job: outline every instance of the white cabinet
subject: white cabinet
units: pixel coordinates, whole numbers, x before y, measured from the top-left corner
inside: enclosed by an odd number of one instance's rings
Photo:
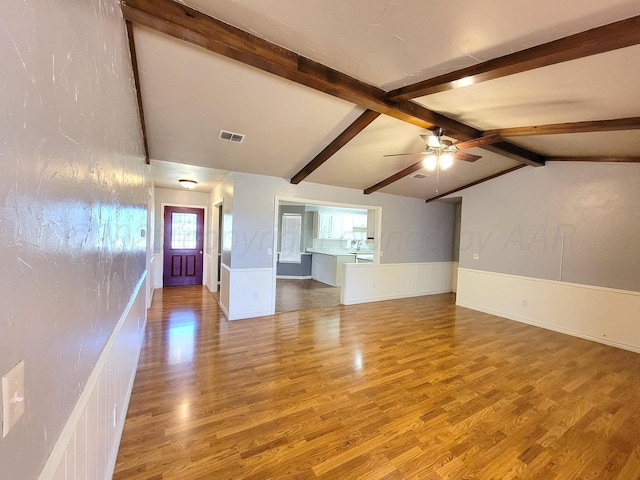
[[[331,234],[330,238],[334,239],[338,239],[351,238],[353,230],[353,215],[331,215]]]
[[[353,227],[356,228],[367,228],[368,216],[366,215],[357,214],[352,216],[353,218]]]
[[[330,234],[329,238],[334,239],[338,239],[342,238],[343,228],[343,217],[339,215],[330,215],[331,223],[331,227]]]
[[[323,212],[315,212],[315,233],[314,237],[320,239],[338,239],[351,238],[353,232],[355,215],[322,213]]]
[[[332,219],[331,215],[315,212],[315,238],[331,238],[332,228]]]
[[[366,236],[367,234],[367,239],[371,240],[374,239],[375,235],[376,228],[375,227],[376,211],[374,210],[368,210],[367,215],[367,222],[366,227],[367,231]]]

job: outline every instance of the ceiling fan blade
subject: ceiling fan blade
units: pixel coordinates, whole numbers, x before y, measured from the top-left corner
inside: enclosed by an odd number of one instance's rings
[[[408,155],[425,155],[429,153],[430,152],[410,152],[408,153],[388,154],[383,155],[383,157],[403,156]]]
[[[459,151],[454,154],[454,159],[469,162],[474,162],[479,159],[482,158],[481,156],[469,154],[464,152]]]
[[[481,147],[502,141],[504,139],[498,134],[494,134],[490,135],[484,136],[478,138],[462,142],[456,143],[455,146],[460,150],[477,147]]]

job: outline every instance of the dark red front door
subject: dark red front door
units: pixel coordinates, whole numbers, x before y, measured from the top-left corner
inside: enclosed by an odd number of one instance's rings
[[[203,268],[204,220],[204,209],[181,207],[172,207],[166,206],[164,210],[164,252],[163,285],[167,287],[172,286],[202,285]]]

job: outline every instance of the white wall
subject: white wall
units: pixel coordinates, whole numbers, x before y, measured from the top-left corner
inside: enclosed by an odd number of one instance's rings
[[[2,104],[0,119],[2,176],[0,183],[0,262],[3,274],[0,279],[0,375],[24,359],[26,389],[25,414],[5,438],[0,439],[0,477],[8,479],[36,479],[85,391],[121,319],[138,292],[145,275],[147,239],[141,232],[148,229],[147,211],[150,193],[150,173],[145,161],[125,27],[117,0],[87,0],[80,2],[27,0],[3,4],[0,20],[0,96]],[[139,347],[135,339],[125,347],[129,354]],[[110,396],[97,396],[98,402],[110,402]],[[135,369],[135,356],[127,356],[131,362],[127,367]]]

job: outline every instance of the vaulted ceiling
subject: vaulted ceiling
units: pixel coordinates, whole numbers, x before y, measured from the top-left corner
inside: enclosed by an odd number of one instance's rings
[[[361,189],[365,195],[377,191],[432,200],[469,185],[522,168],[543,168],[548,161],[640,162],[640,3],[636,0],[563,0],[499,0],[442,2],[433,0],[203,0],[126,0],[121,3],[129,32],[149,158],[159,186],[176,187],[178,175],[197,177],[207,189],[222,169],[283,177],[295,183],[312,182]],[[385,156],[391,154],[425,151],[425,143],[419,136],[438,126],[453,142],[469,142],[464,152],[482,157],[474,162],[456,160],[451,168],[436,173],[423,168],[421,155]],[[246,135],[240,144],[219,139],[220,130]]]

